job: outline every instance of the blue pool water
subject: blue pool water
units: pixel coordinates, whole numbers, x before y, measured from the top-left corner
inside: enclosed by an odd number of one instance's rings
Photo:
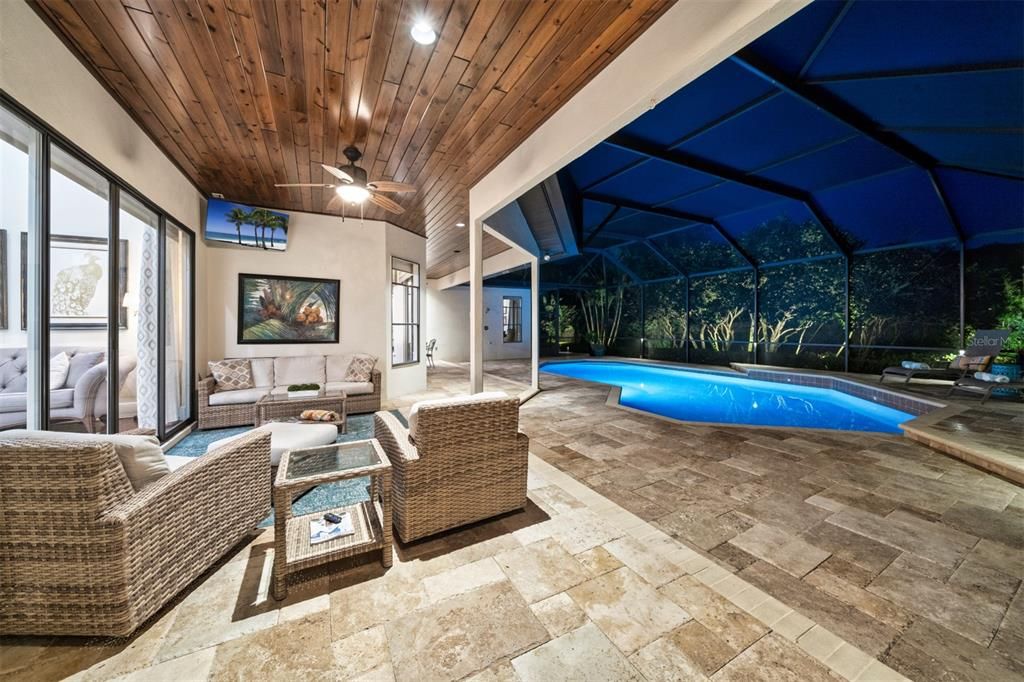
[[[913,418],[911,414],[832,390],[755,380],[720,372],[706,372],[618,362],[584,361],[545,363],[542,371],[621,387],[620,404],[664,416],[687,421],[901,433],[898,425]]]

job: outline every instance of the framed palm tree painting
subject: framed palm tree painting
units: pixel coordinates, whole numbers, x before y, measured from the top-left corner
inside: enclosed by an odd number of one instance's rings
[[[240,273],[238,283],[239,300],[238,311],[238,344],[250,344],[338,343],[340,336],[339,324],[340,280]]]

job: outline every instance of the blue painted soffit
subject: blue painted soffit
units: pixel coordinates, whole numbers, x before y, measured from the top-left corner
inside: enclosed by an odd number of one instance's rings
[[[566,169],[581,199],[577,217],[581,248],[605,251],[611,262],[649,279],[943,240],[971,242],[1004,234],[1019,249],[1024,222],[1024,1],[960,0],[923,3],[913,0],[817,1],[667,99],[574,162]]]

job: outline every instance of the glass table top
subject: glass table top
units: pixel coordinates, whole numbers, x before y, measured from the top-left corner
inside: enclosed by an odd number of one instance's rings
[[[286,393],[274,393],[268,394],[263,400],[274,402],[286,402],[300,400],[304,399],[341,398],[345,396],[345,392],[336,390],[326,390],[321,388],[316,395],[307,395],[291,397]]]
[[[295,450],[290,453],[285,479],[296,479],[369,467],[383,463],[371,440],[331,444],[325,446]]]

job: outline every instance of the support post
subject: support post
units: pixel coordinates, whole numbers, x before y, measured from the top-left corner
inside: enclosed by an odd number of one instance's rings
[[[966,341],[965,337],[966,331],[965,266],[965,241],[961,239],[959,245],[959,350],[964,350]]]
[[[482,250],[483,234],[483,223],[479,218],[473,218],[470,223],[469,229],[470,253],[470,317],[469,321],[470,333],[470,393],[478,393],[483,391],[483,347],[484,339],[483,330],[484,322],[483,299],[483,254]]]
[[[531,382],[531,386],[534,391],[540,390],[539,379],[540,333],[540,259],[535,257],[531,261]]]

